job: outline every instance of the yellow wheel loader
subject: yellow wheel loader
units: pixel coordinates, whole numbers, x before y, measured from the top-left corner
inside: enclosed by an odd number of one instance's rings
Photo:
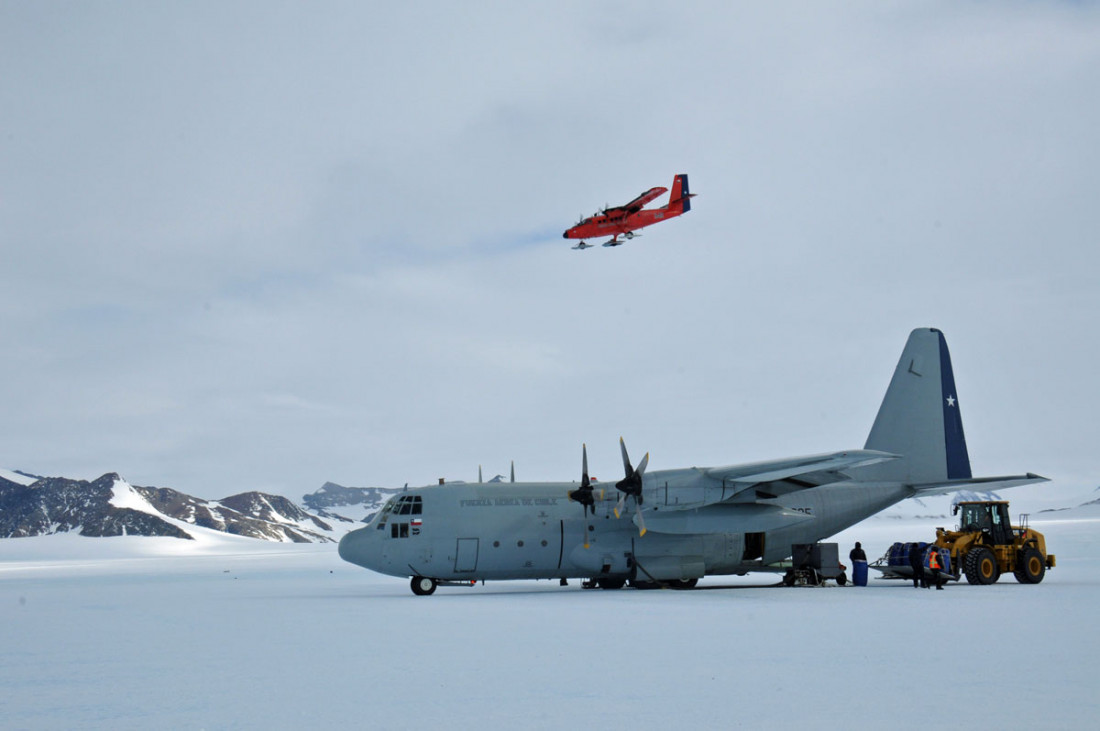
[[[969,584],[991,584],[997,582],[1003,573],[1012,572],[1019,583],[1036,584],[1043,580],[1046,570],[1056,565],[1055,556],[1047,553],[1044,535],[1028,527],[1026,515],[1021,516],[1021,526],[1010,525],[1007,501],[969,501],[956,504],[952,512],[960,516],[957,530],[948,531],[941,527],[936,529],[935,546],[949,550],[952,570],[957,580],[964,573]]]

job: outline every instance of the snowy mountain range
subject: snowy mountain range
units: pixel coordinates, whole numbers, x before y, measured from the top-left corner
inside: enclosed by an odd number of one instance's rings
[[[164,536],[190,540],[197,529],[278,542],[336,542],[346,532],[370,520],[388,499],[404,488],[347,487],[331,482],[302,497],[305,509],[285,497],[257,492],[246,492],[210,502],[172,489],[131,485],[114,472],[90,482],[59,477],[43,477],[22,472],[0,469],[0,538],[21,537],[73,532],[86,536]],[[877,515],[880,519],[949,518],[952,506],[959,501],[1003,499],[996,493],[963,492],[947,496],[905,500]],[[1049,501],[1036,511],[1052,510]],[[490,482],[504,481],[499,475]]]
[[[402,491],[406,488],[362,487],[347,487],[331,482],[327,482],[315,492],[303,496],[303,502],[306,507],[321,517],[337,520],[352,520],[363,523],[368,522],[390,497]],[[505,482],[506,478],[499,474],[485,482],[492,484]],[[467,484],[461,480],[451,480],[448,484]]]
[[[385,504],[388,499],[405,489],[400,487],[345,487],[334,482],[327,482],[318,490],[302,496],[302,501],[305,506],[321,517],[336,520],[352,520],[358,523],[367,523]]]
[[[136,535],[192,539],[196,528],[271,541],[290,542],[335,542],[344,532],[299,507],[285,497],[255,492],[247,492],[215,501],[207,501],[167,488],[143,487],[129,484],[116,473],[108,473],[91,482],[57,477],[40,477],[0,470],[0,537],[21,537],[73,532],[93,537]],[[333,520],[352,524],[349,519],[333,516]]]

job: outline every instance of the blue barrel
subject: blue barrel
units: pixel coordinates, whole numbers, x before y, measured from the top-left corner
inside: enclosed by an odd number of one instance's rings
[[[853,585],[858,586],[867,587],[868,577],[868,565],[867,561],[859,560],[853,560]]]

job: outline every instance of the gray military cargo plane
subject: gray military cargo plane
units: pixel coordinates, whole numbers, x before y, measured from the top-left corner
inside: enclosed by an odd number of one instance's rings
[[[410,489],[390,499],[366,527],[349,533],[339,542],[339,555],[346,561],[387,575],[409,577],[415,595],[432,594],[438,585],[470,585],[480,580],[581,578],[603,589],[659,584],[681,588],[692,588],[701,576],[786,570],[777,564],[793,555],[792,545],[816,543],[904,499],[970,488],[992,490],[1046,481],[1036,474],[980,478],[972,476],[949,353],[943,334],[937,329],[915,329],[910,336],[863,449],[722,467],[673,469],[645,473],[649,454],[634,468],[621,440],[625,477],[611,488],[593,483],[588,476],[586,448],[582,450],[581,482],[442,485]]]

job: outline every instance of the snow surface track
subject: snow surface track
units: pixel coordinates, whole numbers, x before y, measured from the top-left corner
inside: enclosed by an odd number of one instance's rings
[[[868,588],[757,588],[773,581],[769,575],[703,581],[710,591],[586,591],[549,582],[500,582],[470,589],[442,588],[431,598],[413,597],[406,582],[379,576],[339,561],[333,545],[284,545],[230,538],[203,546],[201,554],[172,555],[174,539],[50,537],[0,541],[0,619],[5,635],[0,665],[0,715],[6,728],[272,728],[353,726],[376,728],[928,728],[935,718],[980,719],[983,727],[1085,728],[1100,715],[1100,683],[1094,669],[1100,646],[1095,612],[1100,603],[1100,512],[1084,509],[1032,524],[1046,533],[1059,564],[1039,587],[1018,585],[1010,577],[989,588],[950,584],[943,593],[875,579]],[[857,539],[876,557],[893,541],[930,537],[935,521],[871,520],[838,535],[843,556]],[[915,685],[937,688],[939,712],[916,712],[910,702]]]

